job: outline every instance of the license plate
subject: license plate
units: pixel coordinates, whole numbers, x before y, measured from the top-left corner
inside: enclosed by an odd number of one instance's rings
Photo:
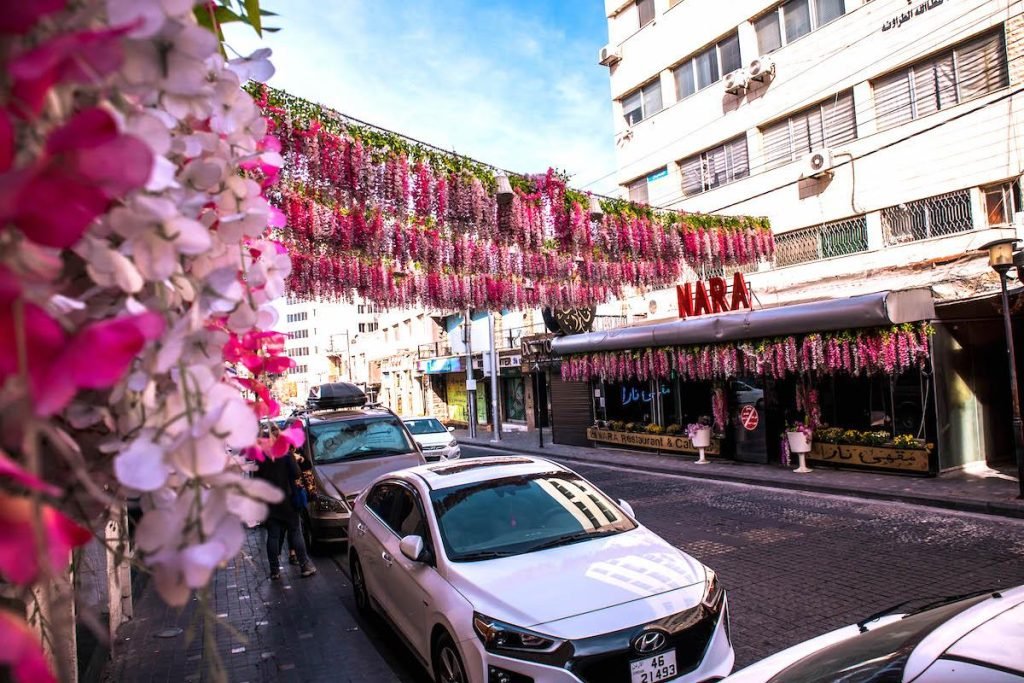
[[[676,654],[674,649],[644,659],[631,661],[631,683],[656,683],[677,677]]]

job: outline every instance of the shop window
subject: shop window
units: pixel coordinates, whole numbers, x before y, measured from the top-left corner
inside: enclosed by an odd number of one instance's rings
[[[998,30],[960,44],[956,47],[918,62],[873,82],[877,128],[880,131],[895,127],[1004,87],[1008,84],[1008,73],[1003,30],[1001,26]]]
[[[682,189],[685,197],[705,192],[749,175],[749,164],[746,135],[742,135],[723,144],[682,160],[680,164],[682,173]]]
[[[660,79],[656,78],[640,88],[625,96],[622,100],[623,115],[628,126],[632,126],[660,111],[663,108]]]
[[[1021,210],[1021,194],[1019,180],[982,188],[984,198],[988,226],[997,226],[1006,225],[1013,222],[1013,215]]]
[[[758,19],[754,22],[760,54],[767,54],[819,28],[844,14],[844,0],[789,0]]]
[[[800,159],[809,152],[824,147],[835,147],[855,139],[857,135],[852,90],[835,95],[825,100],[766,127],[762,131],[766,167],[771,168]]]

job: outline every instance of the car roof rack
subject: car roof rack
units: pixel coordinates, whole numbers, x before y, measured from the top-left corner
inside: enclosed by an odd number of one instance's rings
[[[307,401],[307,409],[312,411],[325,410],[334,410],[346,408],[359,408],[367,404],[367,397],[361,388],[354,384],[346,382],[334,382],[311,386]]]

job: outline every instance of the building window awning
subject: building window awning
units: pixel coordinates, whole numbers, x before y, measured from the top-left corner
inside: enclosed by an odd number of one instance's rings
[[[724,342],[900,324],[934,319],[936,314],[930,289],[914,289],[901,291],[889,291],[838,299],[832,299],[759,310],[722,314],[557,338],[552,343],[552,351],[559,355]]]

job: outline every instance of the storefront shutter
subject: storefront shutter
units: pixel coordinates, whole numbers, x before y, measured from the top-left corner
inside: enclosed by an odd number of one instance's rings
[[[955,50],[957,74],[960,88],[960,101],[967,100],[1007,86],[1007,64],[1003,43],[1003,34],[1002,30],[974,40]]]
[[[564,382],[557,376],[551,374],[549,388],[552,411],[552,442],[561,444],[585,446],[590,445],[586,431],[593,423],[593,414],[589,382]]]
[[[703,184],[701,155],[698,154],[683,160],[680,165],[682,177],[682,189],[684,196],[689,196],[701,193],[703,190]]]
[[[877,130],[882,131],[903,124],[912,120],[912,102],[910,86],[910,72],[906,70],[881,78],[874,82],[874,98]]]

